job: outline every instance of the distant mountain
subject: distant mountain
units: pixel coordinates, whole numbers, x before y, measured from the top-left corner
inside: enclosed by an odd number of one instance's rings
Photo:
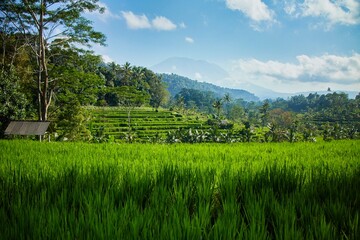
[[[259,98],[253,94],[247,91],[243,90],[220,87],[210,83],[200,82],[181,76],[174,74],[161,74],[162,81],[168,85],[168,90],[173,97],[178,93],[184,88],[193,89],[203,91],[209,91],[214,93],[216,97],[222,98],[227,92],[233,99],[237,99],[241,98],[247,101],[259,101]]]
[[[188,58],[178,57],[174,57],[165,60],[158,64],[155,65],[150,69],[157,73],[165,73],[170,74],[172,73],[192,79],[203,82],[207,82],[217,84],[223,83],[225,79],[229,77],[228,73],[218,65],[201,60],[196,60]]]
[[[169,58],[149,68],[153,71],[157,73],[174,74],[185,77],[189,79],[198,81],[199,82],[205,82],[213,84],[217,86],[224,86],[224,83],[229,83],[230,75],[224,69],[217,65],[206,61],[200,60],[196,60],[188,58],[180,57],[172,57],[174,58]],[[262,100],[268,98],[276,98],[282,95],[266,88],[252,84],[248,82],[244,82],[241,88],[251,93],[253,93],[258,97]]]

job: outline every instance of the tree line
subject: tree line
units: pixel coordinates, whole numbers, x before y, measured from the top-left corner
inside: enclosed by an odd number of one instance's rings
[[[344,93],[332,92],[322,95],[316,93],[312,93],[307,96],[301,95],[294,96],[287,99],[279,98],[275,100],[268,99],[261,102],[248,102],[241,99],[231,99],[230,94],[225,94],[221,99],[208,92],[191,89],[182,89],[170,102],[172,108],[182,112],[191,111],[200,111],[207,115],[209,123],[212,127],[211,131],[191,130],[181,130],[174,134],[170,134],[170,142],[177,142],[173,139],[184,142],[202,142],[207,141],[228,142],[241,141],[278,142],[287,141],[291,142],[300,141],[315,141],[318,136],[325,140],[338,139],[354,139],[359,138],[360,126],[360,93],[353,99],[348,98],[348,95]]]

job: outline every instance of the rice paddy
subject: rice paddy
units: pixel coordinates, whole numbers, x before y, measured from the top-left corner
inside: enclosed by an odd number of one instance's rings
[[[360,235],[359,221],[360,209],[360,150],[358,141],[341,141],[310,143],[218,144],[187,144],[171,145],[149,144],[98,144],[76,143],[44,143],[14,140],[10,141],[0,141],[0,239],[217,239],[358,239]]]
[[[126,109],[119,107],[92,107],[87,109],[93,117],[89,124],[89,129],[94,133],[102,128],[103,134],[114,137],[118,141],[125,138],[125,137],[129,132],[129,126],[132,133],[136,135],[136,140],[144,142],[156,136],[165,138],[168,132],[175,131],[179,129],[187,129],[191,128],[202,129],[208,129],[210,126],[206,124],[206,119],[199,119],[199,115],[182,115],[178,113],[162,109],[156,111],[153,109],[144,107],[132,110],[130,114],[130,120]]]

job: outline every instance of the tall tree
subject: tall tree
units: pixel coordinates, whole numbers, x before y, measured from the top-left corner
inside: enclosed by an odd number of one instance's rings
[[[65,48],[74,48],[79,45],[90,46],[90,43],[95,43],[104,44],[105,40],[105,36],[101,33],[95,31],[91,25],[91,22],[82,16],[83,12],[102,11],[104,10],[97,4],[99,0],[4,0],[0,7],[0,14],[1,24],[10,24],[15,33],[23,35],[26,39],[27,44],[31,47],[35,57],[36,66],[35,68],[37,84],[38,114],[39,121],[46,121],[48,116],[48,110],[53,97],[54,89],[55,84],[50,84],[58,80],[57,76],[53,76],[49,71],[49,56],[51,48],[55,46],[61,46]]]
[[[150,70],[146,69],[144,69],[145,77],[145,82],[146,80],[145,84],[144,82],[145,88],[148,88],[147,92],[148,91],[150,95],[150,104],[153,108],[157,109],[161,106],[159,105],[166,103],[169,99],[169,94],[167,90],[160,77]]]
[[[270,104],[268,100],[265,100],[262,106],[260,107],[259,111],[261,115],[262,126],[265,126],[268,120],[269,116],[269,112]]]

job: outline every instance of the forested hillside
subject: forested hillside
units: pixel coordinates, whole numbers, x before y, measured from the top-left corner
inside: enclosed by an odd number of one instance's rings
[[[174,74],[160,74],[161,78],[167,85],[168,90],[173,97],[180,92],[183,88],[190,89],[199,90],[205,92],[213,92],[215,97],[220,98],[226,94],[228,94],[234,99],[242,99],[246,101],[259,101],[259,98],[253,94],[247,91],[238,89],[233,89],[216,86],[216,85],[204,82],[199,82],[195,80],[192,80],[188,78]]]

